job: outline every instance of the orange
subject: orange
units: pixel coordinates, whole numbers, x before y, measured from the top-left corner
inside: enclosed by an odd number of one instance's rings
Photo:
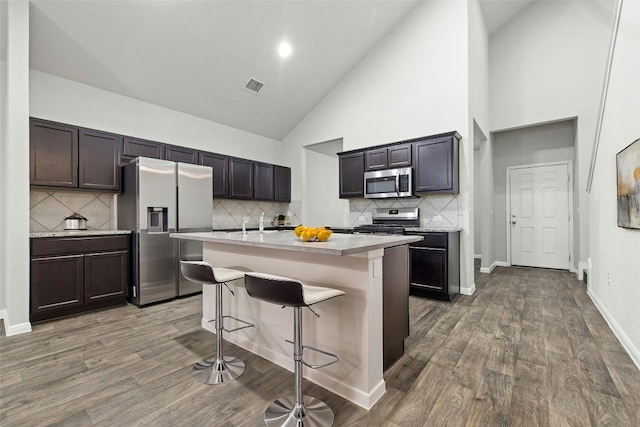
[[[322,242],[327,241],[333,232],[330,230],[321,230],[317,235],[317,239]]]
[[[295,235],[298,237],[300,237],[302,233],[306,230],[306,227],[302,225],[298,225],[294,230]]]
[[[303,241],[310,241],[314,239],[315,237],[314,231],[306,230],[305,231],[301,233],[300,238]]]

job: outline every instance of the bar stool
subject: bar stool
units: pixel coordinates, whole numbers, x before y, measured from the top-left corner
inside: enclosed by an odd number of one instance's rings
[[[235,380],[242,375],[245,369],[245,365],[240,359],[230,356],[223,356],[223,348],[222,331],[231,332],[255,326],[250,323],[231,316],[223,316],[222,301],[222,285],[225,285],[230,292],[235,295],[233,291],[228,287],[227,282],[244,278],[246,271],[228,268],[214,268],[208,263],[204,261],[180,261],[181,271],[184,277],[191,281],[216,286],[215,328],[216,332],[216,353],[214,357],[206,358],[193,365],[192,375],[195,380],[202,383],[212,385],[225,384]],[[224,329],[224,318],[231,318],[245,325],[234,329]]]
[[[308,396],[303,396],[303,384],[302,365],[315,369],[325,367],[338,362],[338,356],[309,346],[302,346],[302,308],[307,307],[318,317],[320,316],[308,306],[336,297],[344,295],[343,291],[325,287],[309,286],[295,279],[255,272],[245,274],[245,287],[249,296],[275,304],[294,308],[294,338],[293,342],[286,340],[294,345],[294,354],[295,396],[278,399],[269,405],[265,412],[264,418],[266,426],[273,427],[278,426],[287,427],[332,426],[334,415],[331,409],[321,400]],[[302,359],[304,348],[333,357],[332,361],[319,365],[310,365]]]

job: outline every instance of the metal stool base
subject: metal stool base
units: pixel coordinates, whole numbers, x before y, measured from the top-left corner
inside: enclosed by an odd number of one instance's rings
[[[245,369],[245,365],[240,359],[230,356],[226,356],[222,358],[213,357],[208,359],[205,359],[193,365],[192,372],[192,377],[198,382],[210,385],[222,385],[234,381],[244,373]]]
[[[304,406],[296,408],[295,399],[293,396],[279,399],[270,404],[264,415],[265,424],[269,427],[329,427],[333,425],[334,415],[331,409],[322,401],[316,398],[304,395],[303,398]]]

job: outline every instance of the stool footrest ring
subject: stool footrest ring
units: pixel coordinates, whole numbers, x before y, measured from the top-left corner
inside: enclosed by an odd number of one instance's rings
[[[326,367],[334,364],[339,361],[339,357],[335,354],[310,346],[303,345],[302,348],[310,350],[319,353],[323,354],[332,358],[333,360],[323,364],[314,365],[307,362],[303,360],[301,362],[306,366],[312,369],[318,369]],[[294,344],[293,341],[287,339],[285,341],[291,344]]]
[[[232,332],[248,328],[255,327],[255,324],[242,320],[233,316],[227,315],[226,315],[222,317],[224,318],[222,319],[229,318],[230,318],[236,321],[245,325],[246,326],[241,326],[236,328],[230,329],[225,328],[223,324],[222,330],[226,332]]]

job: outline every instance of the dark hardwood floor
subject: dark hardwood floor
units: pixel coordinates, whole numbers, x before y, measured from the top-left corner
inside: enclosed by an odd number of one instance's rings
[[[387,392],[371,411],[364,410],[306,381],[305,393],[324,399],[336,413],[335,426],[640,426],[640,374],[586,294],[585,285],[566,272],[521,268],[497,268],[491,275],[477,274],[475,294],[450,303],[410,297],[411,331],[403,358],[385,373]],[[242,349],[227,343],[225,351],[246,361],[247,371],[237,382],[221,387],[202,385],[191,380],[191,364],[213,352],[214,336],[200,328],[201,300],[198,296],[140,309],[131,305],[35,325],[32,333],[10,337],[0,336],[0,426],[261,426],[263,411],[270,401],[293,392],[293,374]]]

